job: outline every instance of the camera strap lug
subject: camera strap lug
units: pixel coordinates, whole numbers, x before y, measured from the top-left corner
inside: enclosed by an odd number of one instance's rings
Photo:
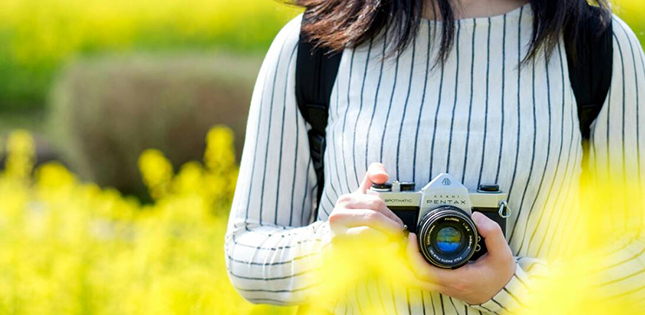
[[[506,200],[502,200],[500,203],[500,207],[498,211],[499,216],[505,219],[510,217],[512,213],[512,212]]]

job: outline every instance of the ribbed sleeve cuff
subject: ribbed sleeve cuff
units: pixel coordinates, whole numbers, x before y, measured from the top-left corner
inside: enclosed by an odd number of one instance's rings
[[[483,312],[494,314],[500,314],[504,313],[511,314],[517,314],[522,313],[522,310],[526,309],[526,302],[529,292],[529,275],[522,269],[520,265],[516,263],[516,268],[515,272],[505,287],[487,302],[480,304],[468,305]]]

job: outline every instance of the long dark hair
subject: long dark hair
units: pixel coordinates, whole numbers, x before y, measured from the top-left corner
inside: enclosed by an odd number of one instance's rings
[[[408,46],[417,32],[425,9],[425,0],[292,0],[294,4],[307,8],[308,22],[302,29],[320,46],[325,46],[333,52],[342,50],[345,46],[356,47],[368,41],[385,27],[394,36],[393,44],[386,56],[393,56],[402,53]],[[597,18],[606,26],[611,20],[611,14],[607,0],[561,0],[530,0],[530,5],[534,13],[533,26],[533,33],[528,52],[523,62],[536,58],[544,48],[548,59],[563,33],[566,42],[573,51],[583,46],[583,38],[578,36],[580,26],[587,18]],[[445,26],[441,28],[440,48],[437,62],[442,63],[446,60],[453,45],[456,27],[454,9],[459,0],[433,0],[436,4],[431,8],[435,18],[440,17]],[[600,9],[591,10],[589,3]]]

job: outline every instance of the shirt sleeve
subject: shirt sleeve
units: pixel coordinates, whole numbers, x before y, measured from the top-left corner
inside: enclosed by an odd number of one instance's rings
[[[613,191],[602,206],[604,213],[593,234],[607,245],[593,251],[586,259],[593,259],[596,265],[584,276],[595,294],[607,301],[623,301],[640,312],[644,311],[645,291],[645,235],[641,234],[644,224],[644,219],[645,151],[645,57],[639,42],[633,31],[621,20],[614,15],[613,24],[613,41],[614,49],[612,82],[608,96],[599,115],[592,125],[589,158],[594,193],[602,194],[606,187]],[[530,257],[516,257],[516,271],[507,285],[490,300],[482,304],[472,306],[482,311],[495,314],[508,313],[523,313],[530,303],[529,295],[536,286],[536,280],[543,279],[552,274],[560,262]],[[617,195],[616,190],[629,193]]]
[[[238,292],[250,302],[286,305],[306,303],[306,298],[318,284],[310,275],[322,265],[321,250],[331,240],[328,222],[309,222],[316,196],[317,181],[311,160],[307,133],[310,128],[299,112],[295,96],[295,68],[302,13],[285,25],[276,36],[263,62],[253,91],[239,175],[228,223],[225,245],[226,263],[230,280]]]

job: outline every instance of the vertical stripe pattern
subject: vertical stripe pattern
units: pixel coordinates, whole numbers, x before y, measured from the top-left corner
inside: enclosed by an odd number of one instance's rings
[[[518,263],[510,282],[491,301],[474,306],[441,294],[410,289],[398,294],[381,279],[372,279],[347,292],[347,301],[340,301],[332,311],[339,314],[361,314],[369,304],[381,306],[388,314],[496,314],[523,308],[532,280],[548,272],[550,260],[573,246],[562,237],[562,230],[577,220],[567,209],[576,193],[582,157],[576,102],[570,86],[564,43],[559,43],[550,61],[540,58],[522,68],[517,66],[527,52],[532,33],[533,16],[528,4],[502,16],[458,20],[455,46],[445,64],[432,67],[439,48],[434,39],[442,24],[424,19],[409,48],[397,58],[382,60],[390,35],[383,31],[362,46],[345,49],[331,98],[325,157],[325,182],[318,218],[311,218],[317,184],[308,149],[308,125],[298,112],[294,89],[296,54],[302,14],[290,21],[276,37],[261,67],[253,94],[242,161],[226,239],[227,266],[232,283],[245,298],[252,302],[288,305],[300,303],[319,285],[306,275],[321,266],[321,249],[331,241],[328,220],[338,197],[356,190],[369,164],[379,161],[386,166],[391,179],[416,182],[419,188],[441,172],[451,173],[473,191],[481,184],[496,183],[509,194],[509,205],[514,211],[508,221],[506,237]],[[614,71],[610,95],[592,129],[591,163],[599,172],[599,180],[643,182],[645,135],[642,125],[645,94],[645,58],[634,33],[620,20],[614,17]],[[617,294],[628,295],[645,294],[645,245],[639,235],[621,234],[620,248],[610,251],[600,286],[628,288]],[[620,214],[611,217],[611,223],[626,227],[643,225],[643,215],[635,220]]]

